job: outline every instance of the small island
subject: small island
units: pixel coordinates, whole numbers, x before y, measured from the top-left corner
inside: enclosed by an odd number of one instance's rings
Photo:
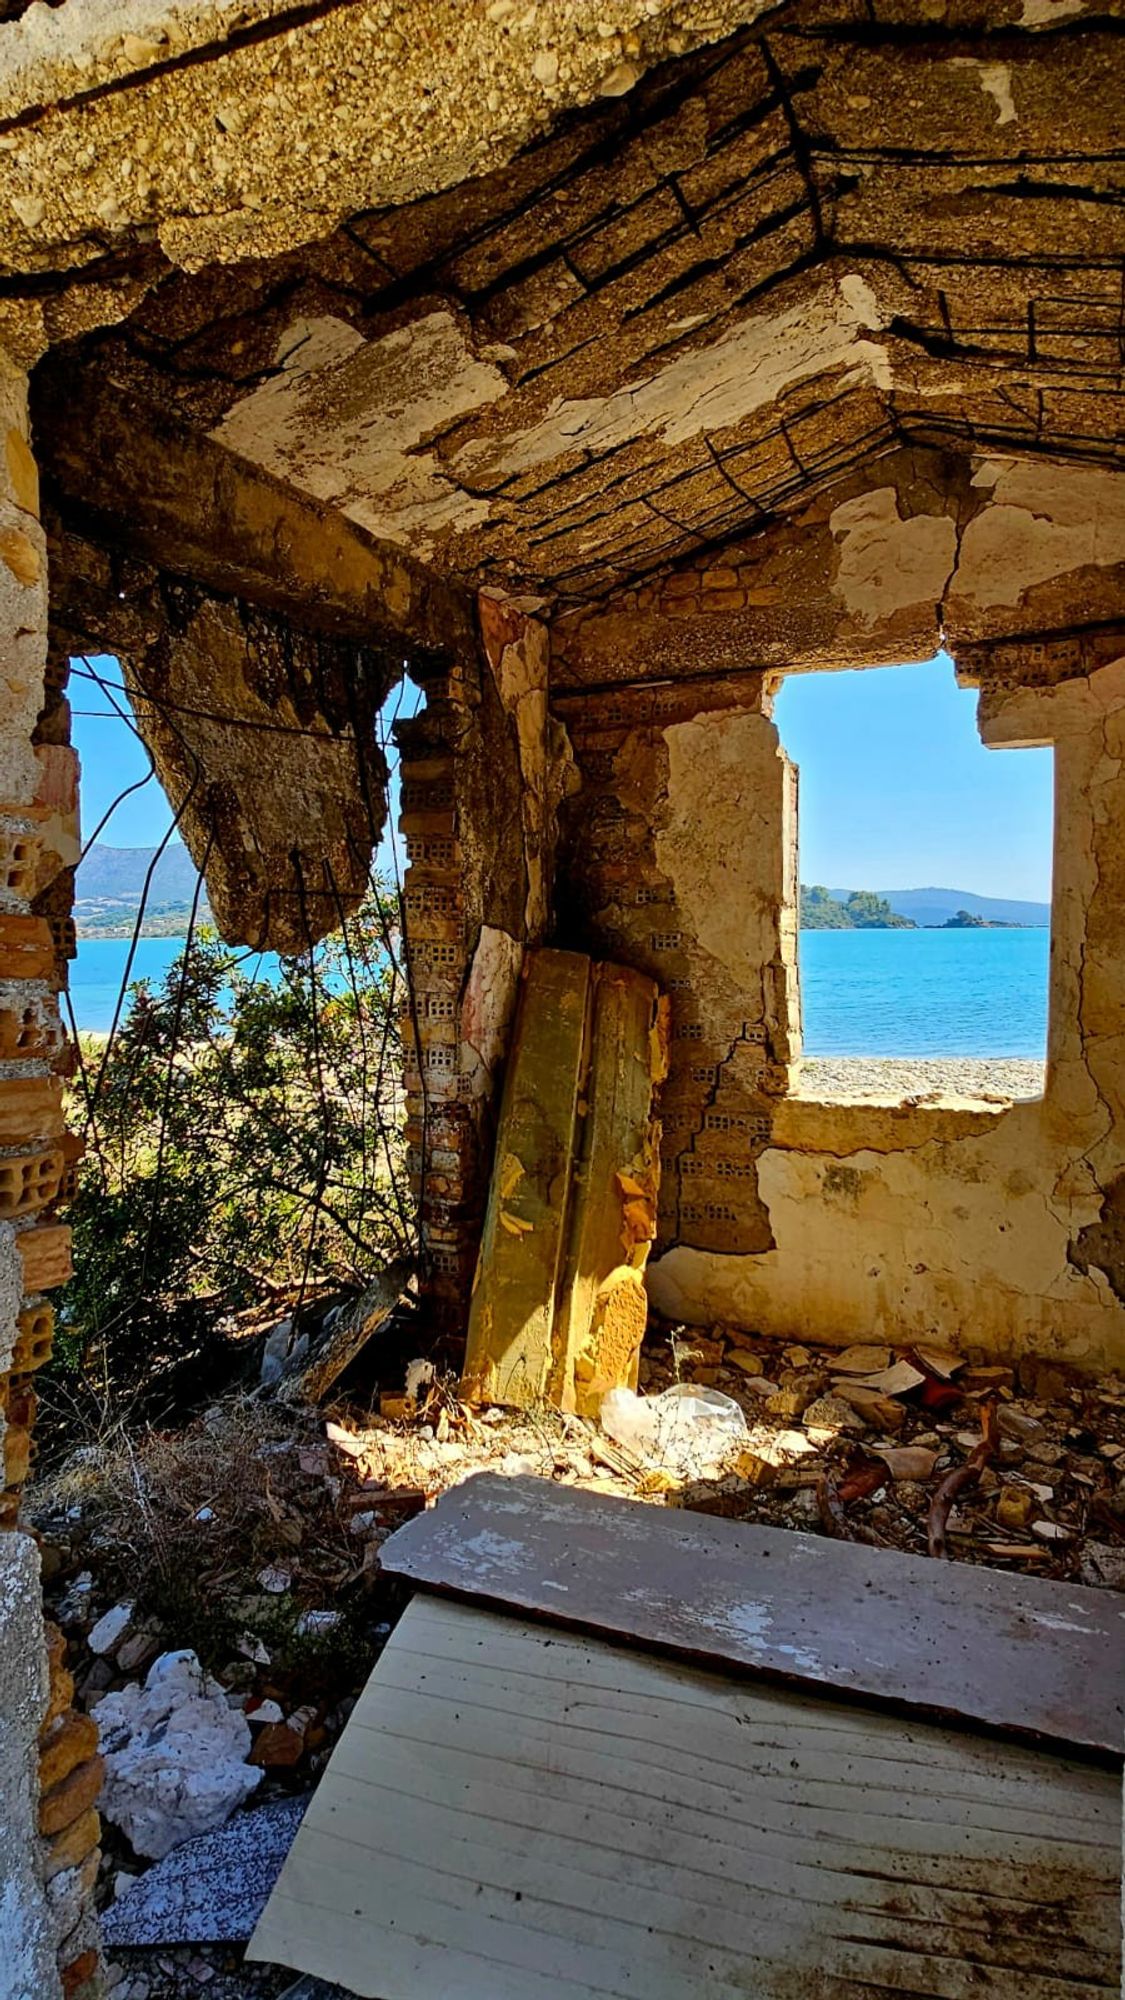
[[[913,920],[896,912],[886,900],[869,891],[852,891],[844,901],[833,897],[824,885],[802,885],[800,889],[800,926],[804,930],[886,928],[899,929],[913,929],[918,927]]]
[[[954,915],[950,916],[940,928],[945,929],[1010,928],[1020,928],[1012,923],[997,919],[992,919],[960,909]]]

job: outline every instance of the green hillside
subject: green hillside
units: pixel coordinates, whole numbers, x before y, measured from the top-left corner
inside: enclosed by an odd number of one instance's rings
[[[917,928],[913,920],[894,911],[888,902],[871,891],[853,891],[843,900],[838,900],[822,885],[809,886],[802,884],[800,890],[800,924],[802,929]]]

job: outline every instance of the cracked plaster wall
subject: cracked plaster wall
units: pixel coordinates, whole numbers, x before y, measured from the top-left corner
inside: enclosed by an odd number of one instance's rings
[[[1053,743],[1056,768],[1056,828],[1047,1085],[1044,1098],[1003,1109],[965,1102],[923,1107],[817,1102],[782,1094],[773,1103],[770,1135],[757,1160],[757,1202],[768,1219],[772,1243],[755,1255],[718,1253],[681,1224],[676,1242],[665,1222],[662,1254],[649,1268],[649,1292],[660,1310],[697,1324],[719,1320],[829,1343],[872,1337],[934,1337],[993,1354],[1044,1353],[1093,1367],[1120,1366],[1125,1358],[1125,1305],[1119,1256],[1119,1215],[1125,1155],[1125,663],[1124,659],[1056,686],[984,692],[979,717],[983,741],[996,748]],[[729,908],[729,889],[716,874],[711,891]],[[708,897],[705,865],[694,886],[697,903]]]
[[[552,626],[554,686],[632,678],[638,656],[654,675],[736,671],[748,662],[789,672],[859,667],[929,658],[944,637],[952,650],[1120,623],[1125,594],[1125,479],[1110,469],[992,457],[961,458],[926,448],[897,450],[840,482],[789,521],[713,552],[587,610],[562,615]]]
[[[637,689],[558,702],[571,733],[584,786],[566,814],[559,878],[560,936],[600,956],[621,960],[650,974],[671,997],[670,1072],[661,1097],[662,1147],[659,1224],[663,1241],[683,1239],[717,1250],[760,1252],[773,1240],[758,1183],[758,1156],[769,1135],[774,1103],[800,1045],[795,976],[796,926],[795,778],[767,710],[761,676],[699,690]]]

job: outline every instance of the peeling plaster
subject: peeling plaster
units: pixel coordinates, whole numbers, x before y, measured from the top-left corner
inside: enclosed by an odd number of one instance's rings
[[[704,433],[717,433],[768,405],[793,384],[839,368],[846,371],[843,386],[867,384],[888,390],[893,385],[886,347],[863,336],[883,326],[885,320],[868,282],[857,274],[848,274],[837,284],[824,285],[810,299],[782,313],[751,315],[709,347],[681,355],[651,376],[640,379],[609,396],[555,401],[539,421],[523,432],[474,441],[462,447],[451,463],[458,476],[473,480],[526,473],[574,451],[607,452],[640,436],[658,437],[671,448]]]
[[[725,968],[744,995],[748,1012],[762,989],[763,968],[777,959],[782,859],[776,843],[777,789],[761,785],[762,757],[783,758],[776,726],[760,714],[718,712],[669,726],[663,733],[668,751],[667,818],[655,834],[656,864],[673,884],[677,906],[690,916],[698,946]]]
[[[472,1096],[489,1096],[506,1050],[515,1009],[524,954],[524,946],[503,931],[486,925],[482,928],[467,984],[461,1012],[462,1068]]]
[[[1061,21],[1083,12],[1085,8],[1085,0],[1023,0],[1020,26],[1032,29],[1054,26]]]
[[[488,516],[489,504],[462,493],[450,480],[424,441],[457,418],[501,398],[509,385],[495,364],[478,358],[450,311],[437,311],[372,343],[341,320],[298,321],[287,331],[279,350],[280,372],[233,407],[211,435],[240,455],[330,503],[381,538],[411,546],[423,559],[430,554],[434,534],[473,527]]]
[[[972,485],[989,493],[991,501],[965,528],[950,594],[981,606],[1016,605],[1029,588],[1085,566],[1109,566],[1125,560],[1125,482],[1115,470],[1000,459],[981,461],[974,473]]]
[[[1012,94],[1010,68],[1007,64],[996,62],[991,63],[979,62],[972,58],[953,58],[950,64],[951,68],[976,70],[981,90],[993,98],[997,107],[997,125],[1003,125],[1016,120],[1017,114]]]
[[[828,522],[838,550],[838,567],[832,588],[854,619],[870,627],[887,616],[922,603],[935,606],[940,602],[956,554],[957,528],[950,516],[923,514],[905,518],[899,514],[897,489],[890,486],[859,495],[835,508]]]
[[[999,1110],[963,1103],[888,1106],[854,1101],[829,1105],[790,1096],[778,1100],[769,1142],[757,1158],[757,1196],[767,1215],[773,1246],[754,1255],[676,1244],[647,1268],[648,1294],[661,1313],[696,1324],[735,1323],[767,1334],[836,1343],[873,1338],[946,1338],[954,1346],[996,1356],[1038,1353],[1094,1368],[1119,1368],[1125,1359],[1120,1217],[1125,1211],[1121,1076],[1125,1050],[1125,667],[1125,659],[1057,685],[982,692],[981,736],[991,746],[1050,741],[1056,756],[1056,809],[1048,1077],[1044,1096]],[[692,888],[695,908],[706,907],[708,862],[721,870],[714,848],[703,849]],[[715,873],[709,892],[720,908],[730,909],[723,877]]]

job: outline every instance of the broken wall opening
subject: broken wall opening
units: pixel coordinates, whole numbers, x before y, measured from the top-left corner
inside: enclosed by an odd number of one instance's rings
[[[1050,748],[1026,749],[1020,759],[993,756],[979,739],[975,694],[957,686],[948,653],[917,665],[786,676],[776,699],[773,716],[800,771],[801,924],[799,953],[804,1046],[794,1085],[804,1095],[862,1089],[887,1094],[982,1091],[1013,1097],[1041,1095],[1046,1053],[1052,847],[1053,770]]]
[[[405,1163],[404,960],[400,861],[389,832],[363,860],[367,892],[351,911],[337,894],[338,925],[326,936],[283,954],[224,943],[209,902],[209,883],[175,835],[183,816],[166,797],[125,673],[115,657],[86,653],[69,662],[74,734],[95,768],[93,824],[76,870],[78,932],[67,997],[77,1057],[69,1115],[88,1143],[71,1213],[77,1249],[75,1275],[60,1299],[60,1357],[47,1379],[41,1443],[49,1456],[127,1409],[134,1420],[175,1407],[178,1423],[232,1380],[257,1378],[253,1331],[288,1314],[295,1348],[340,1295],[360,1291],[384,1265],[414,1253],[417,1223]],[[374,716],[374,752],[398,793],[394,725],[422,710],[422,691],[403,677]],[[169,703],[164,722],[175,728],[182,705]],[[134,845],[113,845],[116,822]],[[270,754],[257,728],[258,756]]]

